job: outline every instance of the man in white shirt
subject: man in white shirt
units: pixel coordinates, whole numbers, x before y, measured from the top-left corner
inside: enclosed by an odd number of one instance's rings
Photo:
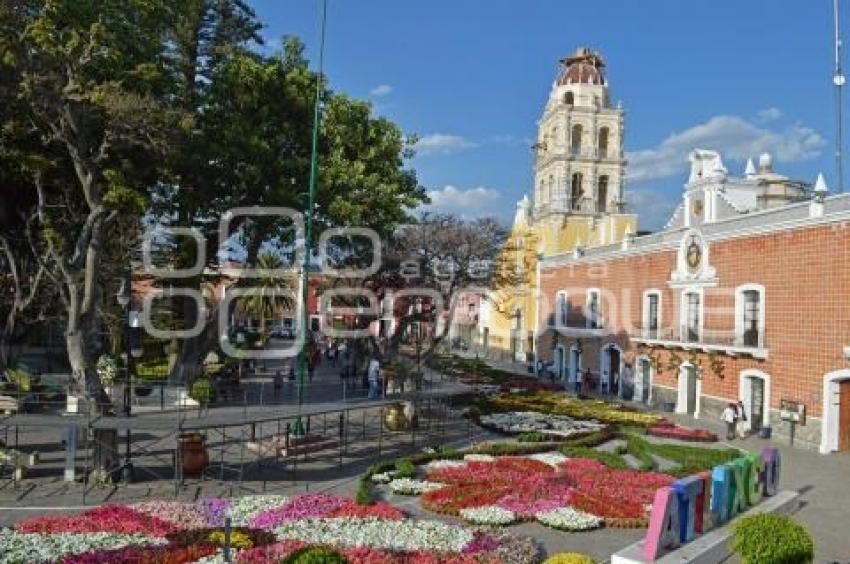
[[[721,414],[721,419],[726,425],[727,432],[726,435],[727,440],[731,440],[735,439],[737,418],[738,418],[737,411],[737,406],[730,402]]]
[[[373,356],[369,363],[367,371],[369,387],[369,398],[372,399],[377,398],[379,394],[378,389],[380,370],[380,363],[376,356]]]

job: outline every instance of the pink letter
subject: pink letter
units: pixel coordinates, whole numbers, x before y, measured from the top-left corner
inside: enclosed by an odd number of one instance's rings
[[[643,545],[643,555],[646,560],[655,560],[666,551],[679,546],[680,524],[679,526],[678,497],[673,488],[663,487],[656,491],[651,513],[649,525]]]

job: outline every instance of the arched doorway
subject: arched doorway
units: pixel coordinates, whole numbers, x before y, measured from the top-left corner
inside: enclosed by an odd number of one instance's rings
[[[821,441],[820,452],[824,454],[832,452],[845,452],[850,451],[850,368],[827,373],[824,377],[823,392]]]
[[[635,368],[634,381],[634,399],[632,400],[647,404],[651,402],[652,383],[653,375],[652,363],[649,357],[643,356],[637,359]]]
[[[700,383],[696,366],[688,362],[684,362],[679,369],[676,412],[692,415],[695,417],[699,417],[701,383]]]
[[[620,381],[620,376],[623,371],[623,356],[622,351],[617,345],[609,344],[602,349],[600,367],[601,367],[600,374],[598,392],[605,394],[617,394]]]
[[[744,426],[749,430],[755,432],[763,427],[771,425],[769,415],[771,395],[770,376],[762,371],[754,369],[749,369],[741,372],[739,378],[739,398],[744,405],[747,420]]]

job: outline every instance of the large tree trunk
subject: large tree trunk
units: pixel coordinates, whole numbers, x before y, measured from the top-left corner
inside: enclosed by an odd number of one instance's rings
[[[109,413],[111,406],[111,401],[103,389],[96,371],[89,360],[86,339],[83,331],[79,329],[66,335],[66,340],[68,355],[76,388],[75,393],[87,398],[91,402],[88,406],[90,416],[95,417]],[[117,432],[113,429],[94,429],[93,434],[93,463],[92,472],[88,479],[95,483],[111,483],[120,470],[119,463]]]

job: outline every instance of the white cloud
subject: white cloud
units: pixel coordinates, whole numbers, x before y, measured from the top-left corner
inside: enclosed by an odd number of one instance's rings
[[[428,195],[432,202],[424,208],[430,212],[449,213],[465,217],[477,217],[497,215],[503,214],[502,198],[499,191],[481,186],[467,189],[458,188],[452,185],[447,185],[440,189],[429,190]]]
[[[449,155],[464,150],[477,147],[478,144],[458,135],[438,133],[422,136],[413,147],[418,154],[423,156],[427,155],[440,154]]]
[[[629,162],[628,175],[630,180],[639,181],[684,175],[688,167],[687,155],[694,148],[718,150],[726,158],[741,161],[765,151],[774,154],[778,161],[794,162],[813,158],[819,155],[825,144],[824,138],[810,127],[800,124],[795,124],[780,131],[759,126],[739,116],[722,115],[713,117],[707,121],[671,135],[654,148],[629,152],[627,156]]]
[[[386,84],[380,84],[372,89],[369,93],[373,96],[378,97],[389,95],[393,90],[393,86]]]
[[[771,121],[775,121],[783,116],[783,112],[779,109],[775,107],[771,107],[760,110],[757,115],[758,119],[761,123],[766,123]]]
[[[665,225],[673,213],[680,200],[675,197],[656,189],[638,189],[632,188],[626,192],[626,198],[630,213],[638,213],[639,221],[638,229],[656,231]]]

